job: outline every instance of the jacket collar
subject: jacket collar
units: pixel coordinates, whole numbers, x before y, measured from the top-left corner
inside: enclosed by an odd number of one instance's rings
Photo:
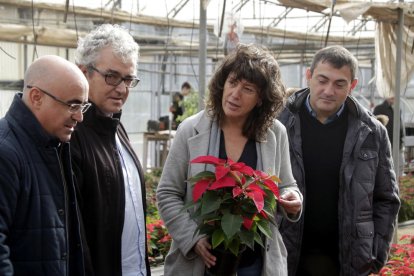
[[[84,121],[80,124],[83,124],[88,127],[94,129],[99,133],[104,134],[114,134],[116,131],[120,123],[120,119],[123,111],[116,113],[111,117],[105,116],[97,107],[92,101],[92,105],[91,106],[84,115]]]
[[[17,93],[15,96],[9,109],[5,116],[5,117],[10,123],[13,128],[18,132],[22,131],[26,135],[32,139],[38,146],[45,147],[58,147],[61,143],[58,138],[50,135],[46,132],[32,112],[25,104],[22,99],[22,93]]]
[[[212,122],[213,121],[211,117],[208,116],[207,111],[203,110],[205,111],[200,112],[196,115],[195,120],[196,122],[194,127],[196,132],[199,133],[204,133],[210,131],[211,126]]]
[[[292,95],[288,98],[287,106],[291,112],[296,113],[298,112],[309,94],[309,88],[305,88],[303,89],[298,91]],[[361,119],[365,119],[364,113],[365,114],[364,110],[367,111],[363,106],[359,104],[355,98],[351,95],[349,95],[346,99],[345,103],[350,113],[354,116]]]

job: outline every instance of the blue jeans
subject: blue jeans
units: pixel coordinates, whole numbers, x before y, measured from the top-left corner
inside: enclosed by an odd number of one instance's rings
[[[262,272],[262,268],[263,262],[262,258],[256,258],[256,261],[251,265],[246,267],[242,267],[237,269],[237,276],[260,276]]]

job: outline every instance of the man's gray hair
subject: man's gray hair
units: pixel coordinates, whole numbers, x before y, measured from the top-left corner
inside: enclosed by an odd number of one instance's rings
[[[117,57],[121,58],[123,62],[133,62],[134,65],[137,66],[139,54],[139,45],[129,33],[126,29],[118,25],[106,24],[102,24],[89,33],[83,38],[79,39],[78,46],[75,52],[75,63],[78,65],[85,65],[83,66],[94,65],[101,50],[109,46],[111,47],[113,52]]]

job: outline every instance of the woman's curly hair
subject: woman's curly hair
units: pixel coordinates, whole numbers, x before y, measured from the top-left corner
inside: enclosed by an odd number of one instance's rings
[[[225,115],[222,106],[222,101],[224,89],[224,85],[230,73],[234,74],[236,80],[245,80],[254,84],[259,88],[259,97],[261,104],[254,107],[247,119],[243,127],[242,134],[249,138],[258,141],[263,141],[268,128],[273,125],[274,121],[285,105],[285,88],[282,82],[280,70],[279,66],[276,60],[265,48],[251,44],[239,44],[236,50],[227,56],[220,65],[212,77],[208,85],[209,93],[206,103],[206,109],[209,115],[216,119],[220,125]]]

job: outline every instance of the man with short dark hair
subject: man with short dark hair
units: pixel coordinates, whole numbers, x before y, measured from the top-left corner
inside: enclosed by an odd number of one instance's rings
[[[385,127],[350,95],[357,83],[357,60],[348,50],[340,46],[330,46],[318,51],[306,73],[308,87],[293,94],[279,119],[286,127],[290,143],[290,155],[293,174],[304,197],[304,212],[299,222],[294,224],[286,220],[281,221],[280,228],[288,253],[288,269],[289,275],[305,276],[310,275],[367,275],[378,272],[386,262],[400,204],[397,183],[391,155],[390,144]]]

